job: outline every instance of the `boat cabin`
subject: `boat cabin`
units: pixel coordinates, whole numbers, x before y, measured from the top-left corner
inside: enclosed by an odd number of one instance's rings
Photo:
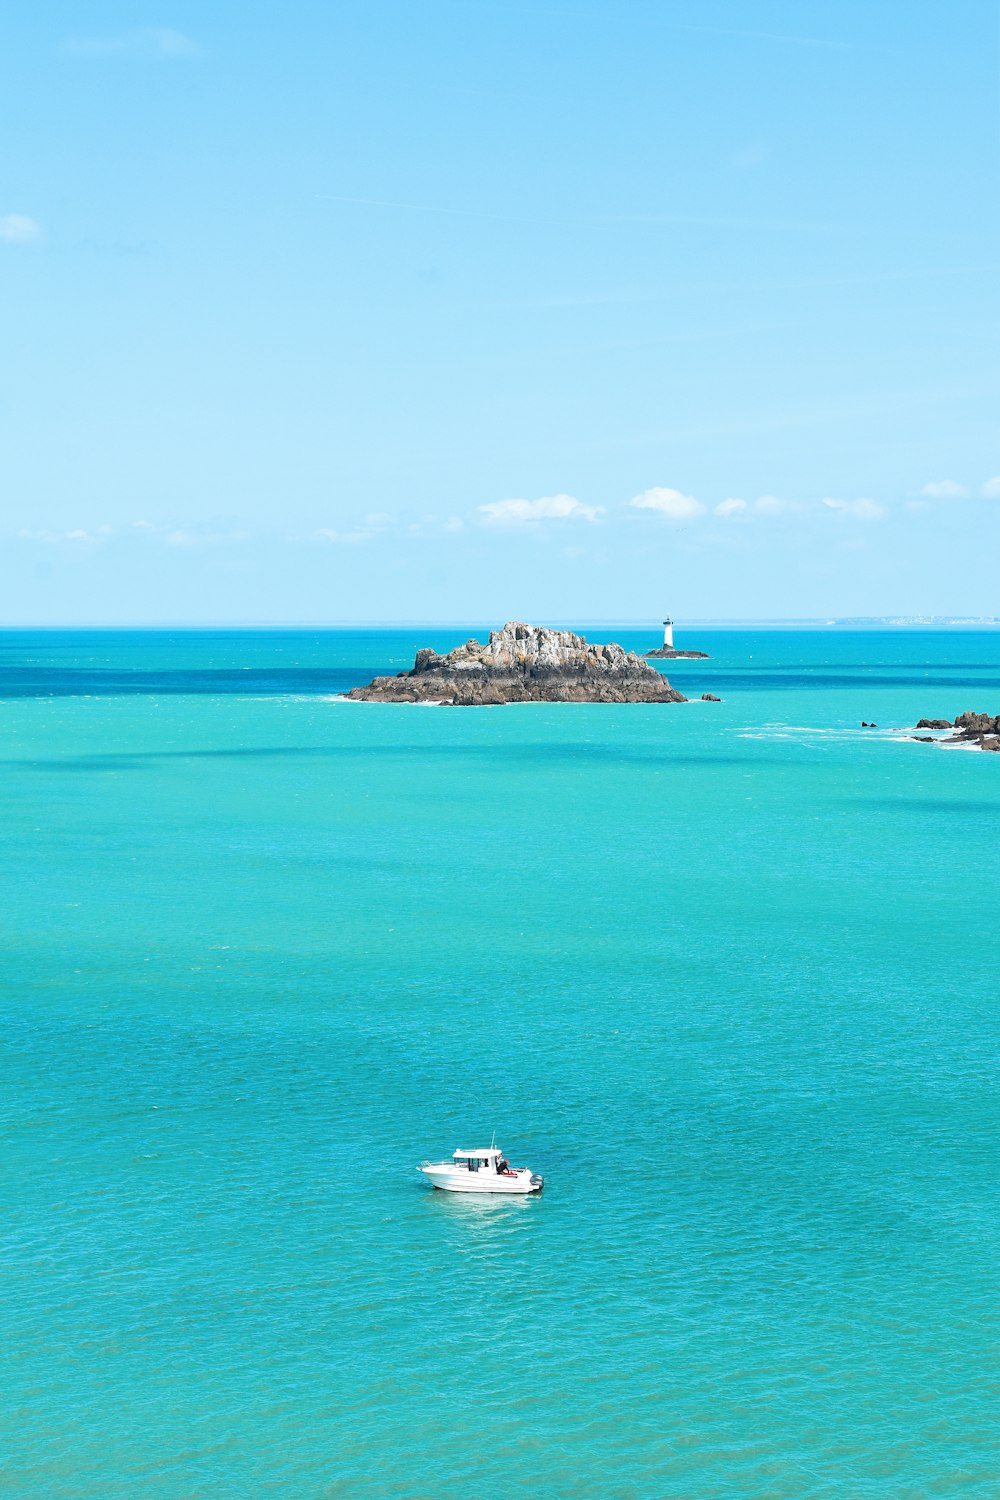
[[[507,1168],[507,1163],[502,1160],[502,1154],[499,1149],[491,1147],[473,1151],[456,1150],[453,1155],[454,1166],[459,1169],[466,1169],[471,1172],[484,1171],[495,1174]]]

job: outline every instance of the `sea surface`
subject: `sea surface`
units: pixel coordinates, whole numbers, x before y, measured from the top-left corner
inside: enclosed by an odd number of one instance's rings
[[[12,632],[0,635],[2,1022],[0,1029],[0,1493],[32,1500],[508,1500],[857,1500],[1000,1495],[1000,756],[907,742],[892,729],[971,708],[1000,713],[1000,632],[698,631],[711,661],[667,664],[681,690],[725,700],[674,706],[529,705],[483,710],[346,704],[336,694],[470,632],[430,631]],[[540,1199],[495,1202],[435,1193],[413,1169],[419,1159],[488,1144],[493,1133],[513,1162],[545,1175]],[[645,648],[655,635],[604,633]]]

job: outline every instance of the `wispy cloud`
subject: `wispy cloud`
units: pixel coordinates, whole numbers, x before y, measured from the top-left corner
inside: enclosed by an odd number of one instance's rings
[[[654,487],[632,498],[628,503],[631,508],[655,512],[670,520],[678,521],[691,519],[704,513],[705,508],[699,500],[676,489],[665,487]]]
[[[790,504],[776,496],[768,494],[759,497],[755,500],[753,508],[756,513],[767,516],[774,516],[785,512],[792,508]]]
[[[148,536],[161,542],[168,547],[186,549],[223,546],[229,543],[247,541],[250,534],[245,530],[227,525],[224,521],[219,529],[213,529],[209,526],[197,523],[177,526],[169,525],[162,526],[150,525],[139,522],[131,525],[133,533]]]
[[[25,542],[53,546],[100,544],[154,546],[176,549],[219,548],[249,540],[252,533],[235,525],[229,525],[223,517],[215,526],[195,521],[189,523],[174,521],[155,522],[145,519],[134,519],[113,524],[108,523],[50,527],[22,526],[15,532],[18,539]]]
[[[769,153],[764,145],[758,142],[754,142],[746,145],[735,152],[731,158],[731,164],[741,170],[752,170],[761,166],[768,158]]]
[[[750,502],[734,497],[726,499],[713,507],[714,514],[724,518],[757,516],[772,517],[803,509],[800,503],[787,501],[773,495],[765,494]]]
[[[985,498],[1000,498],[1000,475],[985,481],[977,490],[952,479],[928,482],[921,489],[921,495],[930,499],[954,500],[979,496]]]
[[[338,530],[331,528],[321,528],[314,533],[315,538],[335,545],[352,545],[362,543],[369,540],[375,536],[376,532],[359,528],[347,531]]]
[[[846,51],[859,50],[857,44],[832,38],[704,25],[668,22],[670,29],[743,40],[766,42],[820,50]]]
[[[355,545],[366,542],[388,530],[393,518],[384,512],[366,514],[363,521],[346,530],[332,527],[319,528],[313,534],[314,539],[335,545]]]
[[[128,57],[144,59],[176,60],[196,57],[201,54],[201,49],[193,39],[174,29],[161,27],[145,27],[101,37],[79,37],[70,39],[66,44],[66,50],[77,56],[98,58],[105,57]]]
[[[102,527],[95,531],[78,528],[58,530],[21,527],[17,534],[21,540],[48,545],[57,545],[65,543],[86,543],[101,540],[110,533],[111,527]]]
[[[921,493],[929,498],[956,498],[964,496],[967,492],[966,488],[956,481],[949,479],[929,482],[923,486]]]
[[[643,17],[635,11],[615,13],[608,11],[606,15],[613,16],[615,27],[627,26],[630,31],[641,30],[648,32],[680,31],[734,39],[766,42],[808,48],[828,49],[836,51],[876,50],[855,43],[834,38],[673,21],[654,13]],[[525,11],[534,19],[545,17],[588,23],[604,21],[600,6],[596,9],[562,5],[539,5],[528,0],[505,0],[503,11]]]
[[[878,520],[884,518],[886,511],[884,506],[869,498],[845,499],[827,497],[822,500],[822,505],[843,516],[863,520]]]
[[[455,216],[465,219],[530,225],[536,227],[576,225],[656,225],[676,227],[825,235],[859,233],[855,227],[808,221],[725,217],[669,212],[645,211],[618,213],[526,213],[521,209],[481,209],[458,204],[426,203],[388,198],[325,193],[320,195],[321,201],[410,213]]]
[[[38,221],[29,216],[18,213],[8,213],[0,217],[0,240],[6,243],[24,245],[38,242],[42,237],[42,227]]]
[[[533,500],[511,499],[479,505],[478,511],[487,526],[534,526],[543,521],[581,520],[592,523],[598,521],[605,511],[603,507],[586,505],[567,493]]]

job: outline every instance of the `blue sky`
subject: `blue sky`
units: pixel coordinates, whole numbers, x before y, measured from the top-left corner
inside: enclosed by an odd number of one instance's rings
[[[0,367],[0,617],[9,622],[614,619],[1000,613],[1000,430],[998,182],[1000,14],[994,0],[789,3],[731,0],[350,0],[142,4],[51,0],[0,14],[0,308],[4,355]]]

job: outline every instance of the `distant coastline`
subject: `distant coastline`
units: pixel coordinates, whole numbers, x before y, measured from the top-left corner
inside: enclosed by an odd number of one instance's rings
[[[460,632],[484,628],[483,618],[426,618],[264,619],[205,618],[189,619],[121,619],[13,620],[0,623],[0,631],[12,634],[162,632],[193,633],[212,631],[224,633],[258,632],[444,630]],[[748,630],[773,631],[894,631],[935,632],[1000,630],[1000,617],[916,616],[883,617],[739,618],[682,618],[678,623],[684,628],[722,632]],[[633,634],[649,631],[649,617],[640,619],[565,617],[551,616],[557,628],[579,631],[623,631]]]

